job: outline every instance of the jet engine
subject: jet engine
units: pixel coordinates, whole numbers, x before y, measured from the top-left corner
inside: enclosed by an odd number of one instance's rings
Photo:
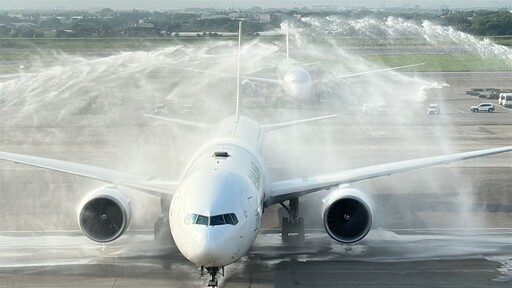
[[[131,218],[131,211],[130,200],[115,187],[111,185],[107,185],[91,192],[83,201],[78,210],[78,218],[79,226],[83,233],[89,238],[94,241],[104,243],[113,241],[120,237],[125,231],[129,225]]]
[[[339,188],[332,192],[324,199],[323,208],[323,221],[326,231],[333,239],[342,243],[353,243],[359,241],[365,237],[371,229],[372,223],[372,211],[369,199],[363,192],[350,188]]]

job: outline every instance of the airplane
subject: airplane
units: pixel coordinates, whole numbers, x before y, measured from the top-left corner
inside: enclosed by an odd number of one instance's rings
[[[273,181],[266,163],[262,145],[264,136],[270,131],[335,117],[331,115],[279,123],[263,125],[241,113],[240,96],[240,76],[237,77],[236,114],[223,119],[214,125],[158,116],[151,117],[187,126],[210,131],[210,138],[192,157],[180,180],[173,181],[128,173],[86,164],[7,152],[0,152],[0,159],[13,162],[98,180],[108,184],[90,192],[82,201],[77,212],[78,224],[84,235],[96,242],[105,243],[119,239],[129,226],[132,215],[129,196],[122,191],[135,190],[159,197],[161,204],[161,215],[155,223],[155,237],[162,239],[172,236],[178,249],[185,258],[209,274],[208,287],[218,287],[218,274],[224,275],[224,268],[240,259],[252,246],[261,228],[261,219],[265,209],[273,205],[280,204],[287,210],[288,216],[283,218],[281,234],[285,242],[293,237],[305,238],[304,219],[299,216],[299,197],[309,194],[329,190],[322,207],[322,216],[325,230],[330,237],[341,243],[355,243],[364,238],[370,231],[374,217],[371,202],[366,194],[346,185],[355,182],[417,169],[512,151],[512,146],[401,161],[323,174]],[[240,75],[240,47],[239,49],[237,74]]]
[[[288,22],[285,22],[286,40],[286,59],[277,65],[277,78],[263,77],[259,77],[247,75],[243,76],[246,85],[251,85],[250,81],[269,83],[279,85],[286,94],[295,101],[302,102],[311,99],[314,92],[314,88],[318,81],[313,80],[310,71],[305,67],[318,64],[322,62],[307,63],[302,65],[297,61],[290,58]],[[426,64],[426,62],[415,64],[365,71],[336,76],[337,79],[342,79],[382,72],[410,68]]]
[[[242,75],[243,80],[242,83],[247,89],[256,90],[254,83],[266,83],[279,86],[291,100],[300,104],[313,99],[315,88],[320,82],[314,78],[306,67],[319,64],[322,62],[315,62],[302,64],[290,57],[288,23],[286,21],[286,59],[281,62],[277,65],[277,78],[273,77],[254,76],[248,75]],[[413,64],[395,67],[384,68],[373,70],[357,72],[341,75],[335,75],[335,78],[342,80],[348,78],[377,73],[415,67],[427,64],[427,62]],[[201,73],[210,74],[218,76],[231,77],[235,78],[237,75],[231,73],[217,72],[187,67],[180,67],[174,66],[173,69]]]

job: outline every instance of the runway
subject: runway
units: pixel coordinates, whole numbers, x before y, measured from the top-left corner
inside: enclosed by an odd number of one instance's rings
[[[356,183],[354,187],[370,194],[376,204],[374,230],[358,245],[340,245],[323,233],[320,218],[321,195],[304,199],[301,208],[309,232],[304,243],[283,244],[278,231],[280,210],[275,207],[265,210],[262,232],[248,255],[226,268],[226,275],[220,279],[222,287],[476,287],[509,287],[512,280],[512,195],[511,187],[512,155],[503,154]],[[76,206],[86,192],[103,184],[89,180],[9,163],[0,163],[0,218],[0,287],[206,287],[206,278],[171,245],[155,245],[150,229],[159,213],[159,200],[137,194],[133,196],[134,218],[128,233],[112,244],[98,245],[76,231]],[[450,85],[424,100],[405,104],[406,109],[393,109],[389,115],[372,116],[345,114],[319,125],[320,129],[301,127],[270,135],[265,144],[276,149],[268,151],[272,173],[281,178],[308,175],[425,156],[512,145],[512,111],[498,106],[495,113],[471,113],[468,107],[485,101],[464,94],[465,90],[478,86],[510,86],[511,73],[426,73],[424,77],[446,82]],[[112,106],[113,111],[124,109],[121,119],[108,115],[82,115],[55,122],[44,117],[55,112],[43,110],[13,121],[5,115],[15,115],[17,106],[3,112],[0,125],[0,150],[45,156],[150,174],[178,176],[184,164],[204,137],[199,132],[170,129],[168,125],[150,124],[139,115],[140,107],[131,103],[125,106]],[[243,111],[258,119],[277,118],[282,115],[294,119],[335,110],[327,104],[321,110],[280,108]],[[442,103],[441,115],[426,115],[426,105],[432,102]],[[63,105],[73,100],[65,99],[57,105]]]
[[[301,243],[283,244],[277,231],[267,230],[260,235],[250,253],[234,264],[227,267],[222,282],[222,287],[333,287],[374,286],[407,287],[411,285],[423,287],[457,286],[466,287],[508,287],[512,278],[512,229],[478,229],[460,230],[427,229],[423,230],[375,230],[363,241],[355,245],[339,245],[319,231],[309,231],[305,241]],[[77,233],[37,234],[29,236],[12,233],[8,236],[0,236],[1,250],[0,287],[200,287],[207,282],[200,274],[200,270],[192,265],[178,253],[174,245],[159,245],[154,243],[151,232],[133,231],[114,244],[104,245],[93,244]]]

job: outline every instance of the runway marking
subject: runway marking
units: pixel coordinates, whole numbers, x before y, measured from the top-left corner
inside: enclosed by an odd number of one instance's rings
[[[450,108],[452,109],[463,114],[467,113],[463,111],[455,108]]]

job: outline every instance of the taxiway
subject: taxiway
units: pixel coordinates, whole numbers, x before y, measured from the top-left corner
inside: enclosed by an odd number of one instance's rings
[[[302,214],[307,215],[309,232],[304,243],[283,245],[278,232],[280,210],[275,207],[266,211],[262,233],[249,254],[240,261],[226,268],[226,277],[220,279],[222,287],[411,287],[509,287],[512,280],[512,193],[512,156],[508,153],[361,182],[356,187],[371,194],[376,204],[374,229],[363,242],[353,245],[338,245],[322,232],[318,204],[322,197],[304,198]],[[72,231],[77,229],[75,209],[83,194],[102,183],[9,163],[0,163],[0,287],[203,287],[207,282],[200,277],[200,271],[181,256],[173,245],[156,245],[149,230],[159,213],[156,198],[138,196],[131,231],[112,244],[99,245]],[[409,105],[409,109],[378,116],[342,115],[315,128],[303,126],[268,137],[268,146],[286,148],[269,151],[274,163],[269,167],[282,177],[325,172],[418,157],[512,145],[512,112],[499,106],[495,113],[471,113],[467,107],[485,101],[464,94],[465,90],[478,86],[500,87],[509,85],[512,74],[499,72],[474,75],[467,73],[430,73],[423,76],[447,82],[450,86],[425,101]],[[147,120],[130,118],[122,125],[95,121],[99,116],[83,116],[85,123],[74,119],[64,123],[33,126],[33,117],[17,122],[2,121],[0,125],[0,150],[32,154],[149,173],[157,172],[178,176],[181,166],[194,149],[190,143],[204,136],[163,125],[148,126],[140,123]],[[247,112],[255,116],[287,114],[306,114],[312,111],[256,110]],[[426,105],[434,101],[442,104],[442,115],[426,115]],[[131,160],[125,155],[138,155]]]

